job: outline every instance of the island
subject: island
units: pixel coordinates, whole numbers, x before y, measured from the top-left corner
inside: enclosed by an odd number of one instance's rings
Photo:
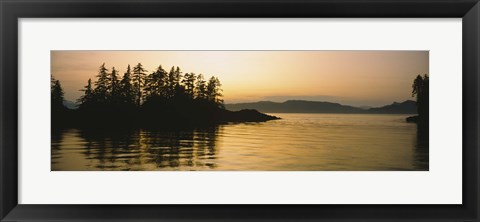
[[[247,109],[232,111],[225,109],[220,80],[213,76],[206,81],[202,74],[189,73],[183,74],[179,67],[172,67],[168,73],[160,65],[155,72],[148,74],[140,62],[132,69],[129,64],[126,71],[120,79],[118,71],[113,67],[109,71],[103,62],[99,69],[95,80],[89,79],[82,91],[83,95],[76,103],[74,109],[68,108],[65,104],[64,93],[60,81],[52,77],[51,86],[52,130],[67,127],[90,128],[99,129],[103,128],[116,129],[147,128],[172,128],[190,126],[202,126],[233,122],[261,122],[279,119],[279,117],[268,115],[253,109]]]

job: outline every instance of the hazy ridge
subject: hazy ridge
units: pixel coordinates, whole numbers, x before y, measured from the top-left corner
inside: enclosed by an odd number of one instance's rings
[[[317,101],[297,100],[287,100],[289,101],[281,102],[264,101],[245,103],[239,103],[225,104],[226,110],[237,111],[248,109],[254,109],[260,112],[273,113],[355,113],[378,114],[417,114],[416,102],[411,100],[407,100],[401,103],[395,102],[391,104],[379,107],[373,107],[369,108],[344,105],[337,103]],[[69,101],[65,101],[64,105],[71,109],[76,109],[76,103]]]
[[[289,101],[281,102],[264,101],[245,103],[225,104],[226,109],[234,111],[245,109],[255,109],[261,112],[272,113],[355,113],[378,114],[416,114],[417,112],[416,101],[409,100],[399,103],[395,102],[391,104],[379,107],[370,108],[366,109],[337,103],[316,101],[296,100],[287,100]]]

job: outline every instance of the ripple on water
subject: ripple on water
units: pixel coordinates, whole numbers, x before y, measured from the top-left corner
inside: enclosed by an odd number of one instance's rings
[[[77,129],[70,129],[52,134],[52,170],[256,170],[278,170],[283,171],[296,170],[300,171],[321,170],[428,170],[428,140],[417,134],[416,124],[405,123],[405,115],[365,115],[343,114],[272,114],[283,118],[279,120],[257,123],[226,124],[208,128],[168,132],[140,130],[128,132],[100,135]]]

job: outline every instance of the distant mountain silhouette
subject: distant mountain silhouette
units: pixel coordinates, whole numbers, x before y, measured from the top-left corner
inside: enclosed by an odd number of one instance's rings
[[[372,106],[359,106],[359,108],[366,110],[373,108]]]
[[[393,102],[395,103],[381,107],[375,108],[371,108],[367,111],[370,113],[374,113],[395,114],[416,114],[417,112],[416,102],[411,100],[408,100],[401,103]]]
[[[64,100],[63,103],[64,106],[70,109],[75,109],[77,108],[77,104],[74,102],[66,100]]]
[[[229,110],[236,111],[246,109],[255,109],[261,112],[272,113],[360,113],[373,114],[377,113],[388,114],[416,114],[416,106],[414,101],[408,100],[401,103],[395,103],[381,107],[367,109],[329,102],[310,101],[300,100],[289,100],[282,103],[266,101],[247,103],[226,104],[225,107]]]

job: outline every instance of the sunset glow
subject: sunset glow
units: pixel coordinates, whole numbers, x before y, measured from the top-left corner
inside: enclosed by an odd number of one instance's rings
[[[222,84],[225,103],[248,102],[266,100],[282,102],[291,99],[300,99],[318,101],[327,101],[358,106],[381,106],[395,101],[399,102],[411,99],[411,89],[412,81],[417,75],[429,74],[429,51],[423,51],[51,51],[51,74],[62,83],[66,100],[74,101],[82,95],[81,90],[89,78],[95,79],[100,65],[104,62],[110,71],[113,67],[120,71],[120,77],[125,72],[127,65],[133,66],[141,62],[150,74],[161,64],[167,72],[173,66],[177,66],[185,73],[193,72],[207,77],[214,76],[218,77]]]

